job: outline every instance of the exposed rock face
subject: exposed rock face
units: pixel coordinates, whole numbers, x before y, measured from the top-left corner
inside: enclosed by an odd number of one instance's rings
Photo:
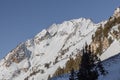
[[[91,43],[91,51],[94,53],[96,53],[97,48],[99,47],[100,43],[99,41],[95,41]]]
[[[4,64],[7,68],[8,67],[10,66],[12,62],[18,63],[25,59],[25,58],[29,58],[31,53],[26,47],[27,46],[23,43],[24,44],[21,44],[18,46],[13,50],[8,54],[10,55],[7,55],[7,58],[6,56]]]
[[[109,42],[108,38],[104,37],[103,42],[102,40],[103,50],[106,50],[109,46]]]
[[[101,50],[105,51],[103,50],[106,50],[109,46],[109,42],[108,38],[104,37],[105,38],[101,41],[96,40],[98,41],[94,41],[90,44],[91,46],[91,50],[93,53],[97,53],[96,52],[100,45],[101,47],[102,45]]]
[[[42,41],[46,39],[51,38],[51,36],[49,32],[45,29],[43,30],[41,31],[43,32],[41,32],[35,36],[34,41],[35,44],[38,44]]]

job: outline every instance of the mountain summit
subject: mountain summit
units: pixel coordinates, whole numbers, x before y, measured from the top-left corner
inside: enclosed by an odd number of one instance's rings
[[[64,68],[66,67],[66,63],[72,58],[75,59],[81,51],[81,50],[86,42],[91,45],[92,49],[92,51],[102,57],[100,58],[103,60],[104,60],[119,53],[120,51],[120,8],[117,8],[114,13],[114,14],[109,20],[96,24],[94,23],[89,19],[82,18],[70,20],[71,21],[65,21],[61,24],[54,24],[47,29],[44,29],[33,38],[28,40],[27,41],[20,44],[18,46],[8,53],[8,55],[4,57],[5,58],[0,61],[0,79],[3,80],[47,80],[49,76],[53,77],[59,67]],[[116,49],[113,48],[116,47]]]

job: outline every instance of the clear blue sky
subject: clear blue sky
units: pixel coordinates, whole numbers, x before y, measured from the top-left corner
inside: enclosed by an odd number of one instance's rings
[[[114,9],[118,7],[120,3],[120,0],[0,0],[0,59],[3,57],[10,51],[14,48],[21,42],[23,42],[27,40],[28,39],[32,38],[39,32],[44,28],[46,28],[53,24],[54,23],[60,23],[66,20],[69,20],[82,17],[89,18],[90,18],[96,23],[109,18],[113,13]]]

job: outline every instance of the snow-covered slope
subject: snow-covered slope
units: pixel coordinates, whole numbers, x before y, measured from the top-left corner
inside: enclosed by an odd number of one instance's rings
[[[120,53],[120,42],[116,40],[115,40],[107,50],[100,56],[101,60],[104,60],[113,56],[119,53]]]

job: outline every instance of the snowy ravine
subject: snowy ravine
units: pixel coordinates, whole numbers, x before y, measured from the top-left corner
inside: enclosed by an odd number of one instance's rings
[[[47,80],[49,75],[51,76],[54,74],[58,67],[65,67],[66,62],[68,61],[71,56],[74,58],[75,58],[77,53],[82,49],[86,42],[89,44],[93,43],[92,42],[92,35],[94,35],[97,29],[102,25],[104,26],[107,21],[103,21],[103,22],[97,24],[93,23],[90,19],[80,18],[79,19],[75,19],[68,21],[66,21],[61,24],[54,24],[47,29],[44,29],[33,38],[19,44],[16,48],[11,51],[1,60],[0,61],[0,80]],[[112,37],[113,42],[110,45],[110,46],[105,49],[101,57],[99,57],[103,60],[110,58],[110,57],[118,54],[119,52],[120,54],[120,38],[115,38],[113,33],[113,35],[112,36],[113,31],[117,31],[120,26],[120,24],[116,24],[111,30],[108,37]],[[117,62],[118,62],[118,64],[111,65],[113,64],[110,62],[110,68],[109,65],[105,64],[105,67],[114,71],[115,70],[120,68],[120,66],[118,67],[117,67],[119,63],[119,61],[114,61]],[[118,12],[120,14],[120,8],[116,10],[113,16],[120,16],[120,15],[117,14]],[[104,80],[101,76],[100,79],[100,80]],[[116,58],[115,60],[116,60],[120,60]],[[109,62],[105,62],[109,64]],[[109,76],[113,74],[111,72],[111,74]],[[107,79],[105,80],[109,80],[111,79]],[[112,77],[111,80],[113,80]],[[113,79],[116,80],[118,79]]]

